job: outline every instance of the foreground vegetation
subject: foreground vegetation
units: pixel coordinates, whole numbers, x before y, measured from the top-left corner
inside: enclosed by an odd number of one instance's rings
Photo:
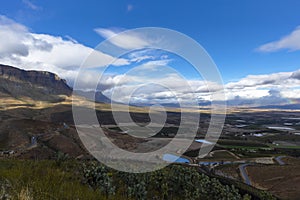
[[[226,199],[230,200],[239,199],[251,199],[250,194],[241,194],[239,190],[231,185],[224,185],[217,179],[211,178],[196,171],[196,169],[185,166],[177,165],[172,165],[164,169],[150,173],[140,174],[131,174],[112,170],[96,162],[88,162],[84,164],[77,161],[71,160],[64,161],[60,160],[54,161],[49,160],[41,161],[1,160],[0,165],[0,199],[20,199],[24,200],[35,199],[123,199]],[[261,199],[273,199],[268,193],[261,192]]]
[[[24,200],[37,199],[35,200],[54,199],[101,199],[102,195],[98,190],[94,191],[88,186],[81,183],[78,168],[79,167],[78,163],[71,161],[66,162],[61,165],[54,161],[29,161],[7,160],[1,160],[0,165],[0,199],[20,199]]]

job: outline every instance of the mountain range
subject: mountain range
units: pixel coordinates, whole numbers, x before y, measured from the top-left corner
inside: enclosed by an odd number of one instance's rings
[[[65,100],[66,97],[70,97],[73,93],[74,94],[99,103],[120,103],[117,101],[113,101],[109,98],[104,95],[101,91],[95,91],[97,92],[80,90],[73,91],[72,87],[67,84],[66,80],[62,79],[57,75],[53,73],[45,71],[28,71],[24,70],[14,67],[6,65],[0,64],[0,98],[12,98],[16,100],[28,102],[29,101],[43,101],[53,103],[61,102]],[[227,105],[231,107],[238,106],[245,106],[253,108],[270,109],[300,109],[300,104],[279,104],[281,105],[273,104],[269,104],[258,106],[252,105],[246,102],[238,104],[228,100]],[[173,108],[177,108],[181,106],[177,103],[165,103],[161,105],[163,106]],[[149,103],[135,103],[131,106],[144,107],[153,106]],[[210,107],[210,102],[200,102],[198,106]]]

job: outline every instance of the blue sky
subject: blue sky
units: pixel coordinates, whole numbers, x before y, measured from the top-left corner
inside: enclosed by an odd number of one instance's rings
[[[173,29],[184,33],[195,39],[202,44],[213,58],[221,71],[225,81],[242,77],[249,74],[256,74],[295,70],[300,68],[299,52],[292,53],[285,51],[272,54],[263,54],[255,52],[254,49],[263,44],[278,39],[294,30],[300,23],[299,0],[281,0],[277,1],[267,0],[260,1],[254,0],[241,1],[237,0],[219,1],[190,1],[186,3],[179,1],[100,1],[95,0],[85,1],[59,1],[47,0],[30,2],[37,6],[37,10],[32,9],[20,0],[14,0],[6,1],[2,0],[0,13],[29,27],[35,32],[63,36],[67,35],[88,46],[94,47],[103,39],[92,30],[98,27],[110,28],[114,27],[127,29],[148,26],[155,26]],[[133,8],[128,11],[128,7]]]
[[[88,48],[93,48],[106,38],[94,30],[98,28],[110,30],[124,30],[142,27],[162,27],[176,30],[190,36],[202,45],[211,56],[217,65],[226,84],[238,83],[250,75],[265,75],[284,72],[293,73],[300,69],[300,48],[297,29],[300,24],[300,1],[296,0],[260,0],[228,0],[220,1],[212,0],[198,1],[194,0],[185,2],[181,1],[121,1],[111,0],[101,1],[97,0],[81,1],[73,1],[67,0],[63,1],[45,0],[41,1],[33,0],[0,0],[0,15],[24,27],[26,33],[35,34],[44,34],[55,37],[61,37],[65,40],[76,40],[76,43]],[[277,85],[265,85],[266,91],[259,96],[259,98],[268,95],[267,90],[275,89],[280,90]],[[13,63],[8,57],[1,62]],[[292,36],[286,41],[280,41],[285,37]],[[259,93],[263,88],[255,88]],[[53,72],[60,73],[58,69]],[[61,61],[55,64],[65,63]],[[262,46],[268,44],[270,46]]]

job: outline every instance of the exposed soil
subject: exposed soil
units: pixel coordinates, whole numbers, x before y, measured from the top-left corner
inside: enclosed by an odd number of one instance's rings
[[[300,165],[291,163],[286,165],[281,166],[277,165],[272,165],[250,166],[247,167],[247,171],[250,178],[255,187],[267,190],[279,197],[283,199],[299,199],[300,193]]]

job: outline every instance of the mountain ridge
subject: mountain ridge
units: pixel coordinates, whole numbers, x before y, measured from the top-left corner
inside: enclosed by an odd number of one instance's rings
[[[28,71],[17,68],[12,66],[0,64],[0,97],[12,97],[16,99],[29,99],[37,101],[41,101],[58,102],[64,99],[62,96],[71,96],[72,92],[72,87],[68,86],[65,80],[60,78],[59,76],[53,73],[44,71]]]
[[[58,75],[51,72],[46,71],[28,70],[23,70],[13,66],[5,65],[0,64],[0,76],[11,81],[23,81],[30,82],[37,85],[51,87],[49,88],[57,89],[50,92],[57,94],[62,94],[71,95],[72,89],[69,85],[68,87],[66,80],[60,78]]]
[[[2,64],[0,64],[0,97],[12,97],[18,100],[31,100],[38,101],[59,102],[64,100],[63,96],[70,96],[73,94],[81,96],[93,101],[103,103],[110,103],[113,101],[104,95],[100,91],[94,92],[77,91],[73,91],[73,88],[68,85],[65,79],[61,79],[58,75],[48,71],[26,70],[20,69],[16,67]]]

